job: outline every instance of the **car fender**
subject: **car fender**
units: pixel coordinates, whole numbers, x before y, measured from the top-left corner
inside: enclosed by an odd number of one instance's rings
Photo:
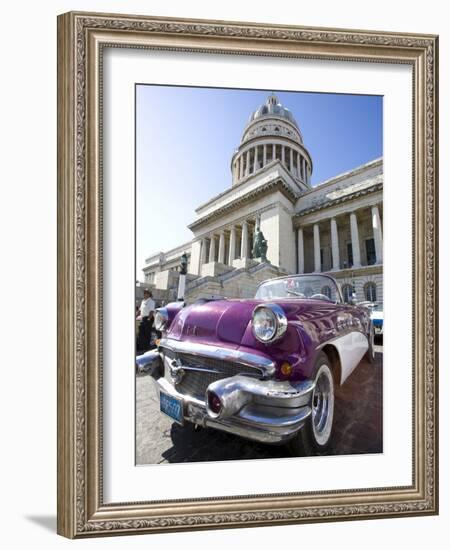
[[[369,347],[369,342],[367,336],[363,332],[357,331],[350,331],[345,334],[339,336],[320,344],[317,349],[317,354],[327,346],[332,346],[336,351],[338,355],[340,366],[340,384],[343,384],[360,362]]]

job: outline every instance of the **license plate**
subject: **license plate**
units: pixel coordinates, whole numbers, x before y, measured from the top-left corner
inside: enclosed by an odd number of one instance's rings
[[[183,425],[183,404],[181,400],[175,397],[166,394],[160,391],[160,411],[164,413],[171,418],[177,422]]]

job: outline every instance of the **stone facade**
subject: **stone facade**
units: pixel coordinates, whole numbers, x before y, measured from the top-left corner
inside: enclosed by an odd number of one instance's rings
[[[254,112],[244,130],[240,145],[231,158],[232,186],[196,209],[196,218],[189,226],[193,234],[192,241],[167,252],[156,254],[148,258],[143,269],[145,281],[162,290],[174,287],[178,278],[180,257],[184,251],[189,257],[186,297],[189,301],[208,296],[251,297],[260,281],[287,273],[327,272],[337,279],[347,300],[355,293],[357,301],[370,300],[383,302],[383,241],[382,231],[383,167],[381,157],[313,187],[310,182],[313,164],[294,116],[271,94],[265,103]],[[253,240],[257,227],[261,230],[268,243],[267,259],[269,263],[262,264],[252,256]]]

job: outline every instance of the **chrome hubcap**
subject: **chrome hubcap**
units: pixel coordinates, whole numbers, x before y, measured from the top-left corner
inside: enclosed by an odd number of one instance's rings
[[[334,395],[332,375],[327,365],[322,365],[317,374],[314,391],[312,399],[312,424],[314,436],[318,445],[325,445],[330,437],[334,410]]]

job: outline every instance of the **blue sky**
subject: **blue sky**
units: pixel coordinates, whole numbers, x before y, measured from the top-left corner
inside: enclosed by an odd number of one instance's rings
[[[194,220],[196,207],[231,186],[230,160],[239,143],[250,114],[265,101],[270,92],[275,92],[283,105],[291,110],[302,132],[304,143],[311,155],[313,162],[312,186],[382,155],[382,97],[357,95],[226,89],[141,85],[136,86],[136,244],[137,278],[141,280],[145,258],[157,251],[170,249],[191,239],[192,234],[186,226]]]

